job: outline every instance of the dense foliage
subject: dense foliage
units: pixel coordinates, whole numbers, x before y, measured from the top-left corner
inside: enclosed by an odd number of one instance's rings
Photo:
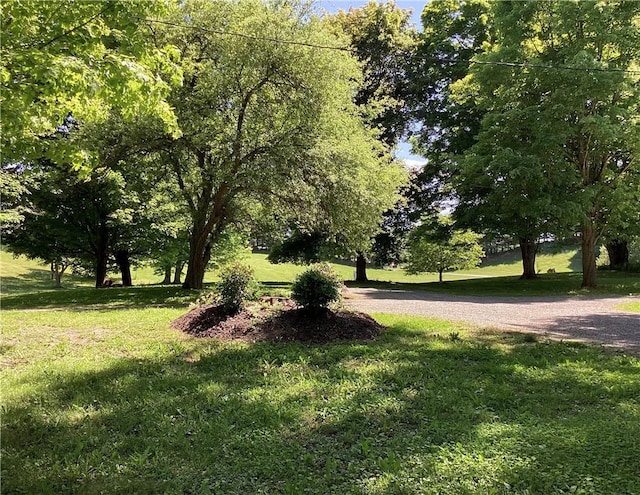
[[[313,310],[318,310],[322,308],[327,308],[331,303],[339,301],[341,297],[341,284],[335,272],[326,264],[318,264],[307,270],[298,276],[292,286],[292,298],[301,306],[306,309]]]
[[[471,231],[455,229],[449,218],[442,217],[437,220],[425,223],[416,228],[411,234],[408,246],[408,261],[406,267],[407,272],[413,274],[424,272],[437,272],[439,276],[439,282],[443,282],[443,272],[449,270],[476,268],[484,256],[484,252],[479,242],[481,236]]]
[[[458,230],[473,229],[489,240],[507,238],[522,249],[523,279],[535,278],[539,241],[581,235],[583,287],[596,285],[596,245],[606,245],[612,268],[629,267],[629,242],[638,236],[640,189],[640,6],[639,2],[489,2],[485,0],[432,0],[422,9],[422,33],[412,28],[409,14],[392,3],[376,3],[320,16],[306,2],[206,1],[137,2],[124,0],[37,3],[9,0],[1,5],[0,70],[2,117],[2,221],[6,239],[15,251],[50,262],[60,274],[71,264],[93,267],[98,286],[111,266],[119,267],[124,285],[131,284],[130,266],[137,262],[152,262],[166,283],[180,281],[186,264],[185,288],[202,288],[205,270],[218,258],[229,259],[245,246],[251,231],[276,246],[271,259],[309,262],[335,255],[357,258],[357,278],[365,280],[368,257],[383,265],[402,262],[415,228],[450,210]],[[394,156],[396,143],[406,135],[426,163],[403,189],[408,175]],[[103,225],[101,233],[73,232],[80,220],[47,205],[74,205],[76,217],[86,210],[85,224]],[[107,203],[100,221],[90,220],[93,205]],[[72,202],[71,188],[91,190]]]
[[[219,273],[220,279],[216,286],[216,290],[223,308],[230,313],[236,313],[242,309],[247,301],[255,299],[257,293],[258,285],[254,275],[253,269],[248,265],[236,262],[222,268]]]

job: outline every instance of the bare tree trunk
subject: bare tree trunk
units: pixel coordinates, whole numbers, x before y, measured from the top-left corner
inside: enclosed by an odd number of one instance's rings
[[[164,269],[164,277],[161,283],[163,285],[167,285],[171,283],[171,266],[165,266]]]
[[[614,239],[605,244],[609,257],[609,269],[626,269],[629,262],[629,255],[628,242],[624,240]]]
[[[206,267],[210,257],[211,246],[207,241],[208,235],[203,235],[195,232],[191,235],[190,244],[190,250],[187,270],[184,281],[182,285],[183,289],[202,289]]]
[[[116,251],[115,256],[116,262],[121,272],[122,281],[123,287],[130,287],[133,285],[132,283],[131,266],[129,256],[129,251],[125,249],[121,249]]]
[[[67,267],[68,266],[64,263],[52,262],[51,264],[52,272],[52,276],[54,276],[55,282],[55,287],[60,288],[62,287],[61,283],[62,277]]]
[[[362,252],[358,252],[356,262],[356,275],[355,282],[364,282],[368,281],[366,270],[366,259]]]
[[[594,224],[592,221],[582,227],[581,233],[582,263],[582,268],[583,274],[581,288],[593,288],[597,286],[596,252],[595,251],[597,239],[596,229]]]
[[[439,272],[439,282],[442,283],[443,281],[443,269],[439,269],[438,274]]]
[[[176,262],[175,267],[174,278],[172,283],[175,284],[180,284],[181,282],[182,273],[183,269],[185,263],[181,260]]]
[[[523,268],[523,272],[520,279],[526,280],[538,278],[535,269],[535,263],[538,247],[536,241],[530,238],[520,238],[519,243],[521,252]]]

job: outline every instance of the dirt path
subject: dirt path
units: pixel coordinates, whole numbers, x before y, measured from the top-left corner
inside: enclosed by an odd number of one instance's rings
[[[349,307],[367,313],[380,312],[408,314],[469,322],[480,326],[543,334],[556,339],[584,341],[625,349],[640,354],[640,314],[615,310],[616,306],[629,301],[638,301],[639,297],[587,297],[583,296],[569,297],[541,297],[535,298],[515,297],[509,298],[457,296],[404,290],[383,290],[367,288],[350,288],[344,303]]]

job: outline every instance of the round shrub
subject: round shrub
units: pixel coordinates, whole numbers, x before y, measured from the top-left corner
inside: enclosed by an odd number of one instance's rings
[[[340,301],[340,283],[335,272],[326,264],[321,264],[312,267],[298,276],[292,286],[292,297],[296,303],[305,308],[310,309],[314,309],[327,308],[331,302]]]
[[[227,312],[236,313],[240,311],[248,300],[255,299],[257,292],[258,284],[254,276],[254,271],[250,266],[236,262],[221,269],[220,274],[220,280],[217,285],[217,292],[222,305]]]

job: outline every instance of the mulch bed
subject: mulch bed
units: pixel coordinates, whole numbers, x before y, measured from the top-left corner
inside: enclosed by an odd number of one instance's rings
[[[260,302],[249,305],[239,313],[232,315],[227,314],[222,307],[215,305],[207,305],[195,308],[172,322],[172,327],[197,337],[206,337],[229,341],[268,341],[272,342],[295,341],[318,343],[324,343],[342,340],[370,340],[376,338],[385,328],[364,313],[326,310],[314,313],[297,307],[293,301],[283,298],[272,299],[266,298]]]

